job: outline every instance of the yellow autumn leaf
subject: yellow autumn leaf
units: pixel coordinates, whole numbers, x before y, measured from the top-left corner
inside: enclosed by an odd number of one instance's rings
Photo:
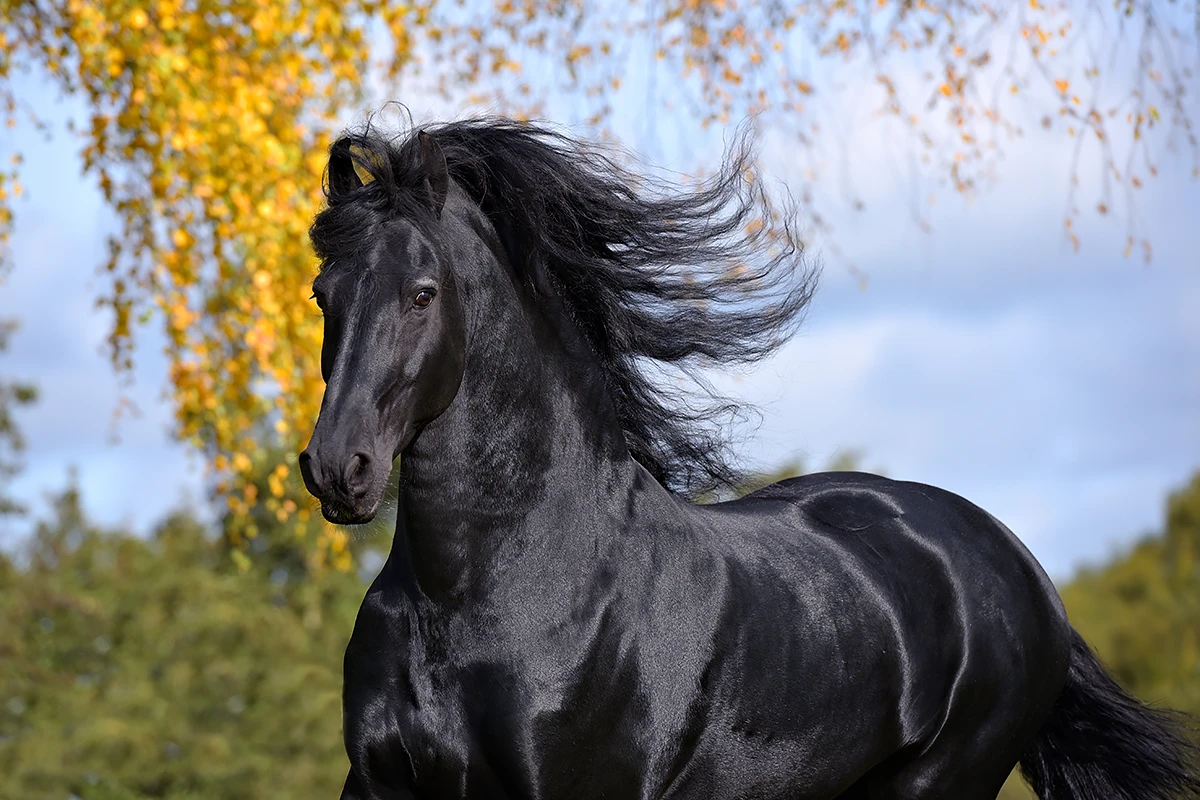
[[[145,10],[138,8],[134,8],[129,14],[127,18],[127,24],[134,30],[140,31],[146,27],[149,23],[149,18]]]

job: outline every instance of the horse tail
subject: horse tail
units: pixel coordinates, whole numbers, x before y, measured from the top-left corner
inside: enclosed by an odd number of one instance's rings
[[[1192,740],[1186,715],[1145,705],[1123,690],[1104,668],[1080,635],[1072,629],[1072,644],[1067,683],[1042,728],[1021,759],[1021,772],[1041,800],[1180,800],[1200,797],[1200,747]]]

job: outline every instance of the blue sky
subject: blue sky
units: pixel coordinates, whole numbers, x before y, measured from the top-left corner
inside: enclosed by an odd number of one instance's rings
[[[840,262],[827,258],[820,290],[801,334],[772,361],[750,374],[720,381],[764,409],[763,423],[745,452],[766,465],[798,457],[817,467],[849,448],[864,453],[864,466],[954,490],[981,505],[1012,527],[1056,578],[1068,575],[1077,565],[1101,559],[1159,524],[1164,496],[1200,466],[1200,186],[1187,176],[1191,162],[1163,160],[1162,175],[1143,189],[1138,206],[1156,253],[1151,265],[1122,258],[1124,217],[1083,216],[1081,253],[1074,255],[1062,237],[1069,142],[1036,134],[1009,147],[999,185],[968,205],[947,194],[939,198],[933,235],[917,232],[908,209],[912,193],[883,130],[866,130],[850,151],[854,185],[868,204],[862,215],[830,209],[841,249],[871,278],[863,290]],[[204,502],[202,465],[171,438],[161,337],[152,326],[140,340],[133,384],[123,387],[143,413],[111,424],[121,387],[101,351],[109,320],[93,307],[106,235],[115,224],[92,181],[81,178],[77,146],[60,126],[53,142],[20,128],[10,143],[25,154],[26,199],[18,202],[13,272],[0,290],[0,317],[17,316],[23,325],[0,362],[2,374],[35,380],[42,400],[19,418],[28,440],[27,468],[13,490],[39,508],[42,493],[63,486],[69,467],[78,468],[87,508],[101,521],[145,528],[176,504]],[[763,151],[765,172],[786,182],[789,168],[787,139],[768,136]],[[25,97],[54,96],[52,88],[31,82]],[[0,543],[21,536],[23,524],[0,531]],[[642,145],[676,168],[660,147]]]

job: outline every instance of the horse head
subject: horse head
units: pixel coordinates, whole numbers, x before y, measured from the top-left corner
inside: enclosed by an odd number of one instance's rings
[[[466,341],[462,307],[454,278],[443,213],[451,183],[442,150],[431,136],[421,133],[410,144],[419,150],[396,162],[392,151],[366,138],[345,137],[332,146],[326,186],[328,206],[315,221],[310,234],[323,267],[313,284],[313,295],[325,318],[320,367],[326,386],[319,417],[308,446],[298,458],[307,489],[320,500],[323,516],[332,523],[349,524],[369,522],[378,512],[393,460],[413,442],[425,424],[443,413],[457,394],[463,373]]]

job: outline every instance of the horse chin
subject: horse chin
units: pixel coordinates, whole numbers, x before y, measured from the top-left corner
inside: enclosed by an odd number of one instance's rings
[[[337,501],[330,501],[321,503],[321,511],[323,516],[328,522],[339,525],[360,525],[370,523],[377,515],[382,499],[381,495],[372,501],[357,507]]]

